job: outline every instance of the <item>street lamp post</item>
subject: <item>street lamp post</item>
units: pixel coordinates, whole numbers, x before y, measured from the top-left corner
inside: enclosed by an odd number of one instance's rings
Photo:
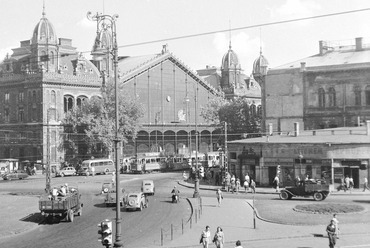
[[[93,16],[91,12],[87,12],[87,19],[97,22],[97,32],[107,30],[111,30],[112,34],[112,46],[111,51],[109,51],[109,47],[107,47],[109,53],[112,52],[113,56],[114,79],[115,89],[115,135],[114,140],[115,148],[115,152],[116,186],[116,237],[114,247],[123,247],[123,243],[121,240],[121,225],[120,202],[120,176],[119,155],[118,151],[120,142],[119,135],[119,118],[118,95],[118,75],[117,71],[118,63],[118,53],[116,25],[116,20],[119,16],[116,14],[112,16],[103,14],[97,14]],[[92,55],[99,56],[105,56],[107,50],[103,48],[101,50],[93,52]]]
[[[195,183],[193,196],[194,198],[198,198],[199,196],[199,177],[198,158],[198,133],[197,114],[197,105],[198,98],[197,100],[198,94],[198,84],[196,89],[195,96],[195,148],[196,156],[195,160],[196,166]]]
[[[300,168],[299,175],[302,181],[303,178],[301,178],[302,176],[302,163],[303,155],[300,153],[298,157],[299,159],[300,164]]]

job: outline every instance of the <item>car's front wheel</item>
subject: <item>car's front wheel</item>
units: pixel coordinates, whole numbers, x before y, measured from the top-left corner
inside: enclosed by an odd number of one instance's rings
[[[282,190],[279,195],[280,199],[285,200],[286,200],[290,199],[290,195],[287,191],[283,190]]]
[[[64,173],[61,173],[60,176],[63,177],[65,176]]]
[[[315,192],[313,196],[314,200],[317,201],[322,201],[324,198],[323,194],[320,192]]]

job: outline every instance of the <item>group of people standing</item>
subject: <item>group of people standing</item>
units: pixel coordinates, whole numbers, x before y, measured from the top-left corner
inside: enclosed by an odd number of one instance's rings
[[[206,226],[205,230],[202,231],[200,239],[200,244],[202,244],[203,248],[209,248],[209,244],[214,243],[216,248],[223,248],[224,246],[225,240],[225,236],[221,227],[219,226],[218,226],[214,235],[211,241],[211,236],[212,238],[210,228],[209,226]],[[236,240],[236,244],[235,248],[244,248],[241,246],[241,242],[238,240],[237,242]]]
[[[239,178],[235,177],[235,175],[232,175],[228,172],[226,172],[225,179],[225,188],[227,192],[231,191],[232,193],[236,192],[237,194],[239,193],[242,186],[241,181]],[[254,180],[250,178],[249,174],[247,172],[244,178],[243,186],[245,191],[245,193],[247,193],[251,190],[254,194],[255,192],[256,184]]]

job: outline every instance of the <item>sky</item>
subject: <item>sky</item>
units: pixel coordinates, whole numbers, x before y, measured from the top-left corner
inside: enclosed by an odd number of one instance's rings
[[[120,56],[136,56],[160,53],[163,45],[167,44],[170,52],[192,70],[202,69],[208,65],[220,67],[223,55],[229,50],[229,42],[238,56],[242,68],[247,75],[251,74],[254,60],[259,57],[260,47],[264,56],[268,59],[270,69],[319,53],[319,40],[333,41],[337,44],[354,43],[355,37],[362,37],[370,43],[370,10],[293,22],[279,24],[258,26],[264,24],[370,8],[370,1],[365,0],[203,0],[59,0],[0,0],[0,61],[15,48],[20,47],[20,41],[31,39],[33,30],[42,16],[43,2],[45,2],[46,17],[54,26],[58,38],[72,38],[72,45],[89,59],[96,32],[96,23],[87,19],[87,11],[103,13],[110,15],[119,14],[116,24],[117,30],[117,39]],[[184,36],[193,36],[188,38],[164,40]],[[192,35],[209,33],[211,34],[194,36]]]

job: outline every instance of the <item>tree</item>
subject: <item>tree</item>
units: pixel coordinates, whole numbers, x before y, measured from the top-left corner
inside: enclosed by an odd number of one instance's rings
[[[107,157],[114,147],[114,140],[116,136],[115,119],[116,121],[115,108],[115,103],[114,84],[108,81],[106,89],[102,92],[101,97],[93,97],[82,102],[81,106],[79,106],[67,112],[62,122],[65,128],[65,135],[62,136],[63,141],[61,147],[65,152],[67,162],[78,154],[78,159],[86,159],[92,156],[97,157]],[[139,128],[138,121],[143,115],[143,109],[141,105],[136,99],[127,95],[119,94],[119,120],[118,139],[126,143],[128,138],[135,138]]]
[[[259,135],[260,131],[261,115],[252,112],[250,107],[253,103],[251,101],[243,97],[239,97],[229,101],[217,99],[217,98],[212,101],[206,106],[202,109],[201,114],[207,121],[216,125],[223,127],[222,123],[227,123],[228,140],[233,140],[243,138],[245,138],[245,134],[249,134],[250,137],[255,137]]]

